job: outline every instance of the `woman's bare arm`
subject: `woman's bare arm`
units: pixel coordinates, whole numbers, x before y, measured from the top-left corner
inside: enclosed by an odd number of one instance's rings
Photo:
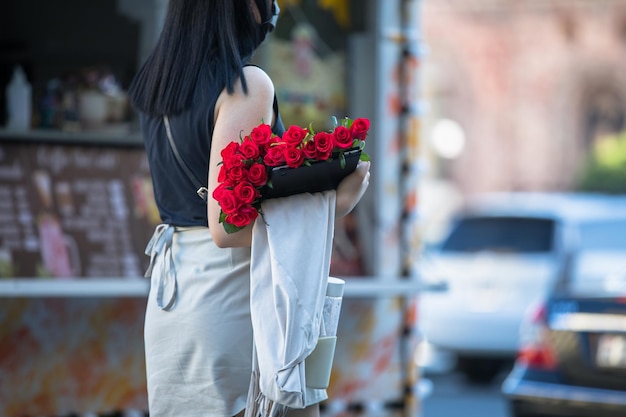
[[[212,197],[213,191],[218,184],[217,180],[219,169],[218,163],[222,160],[221,150],[233,141],[238,141],[240,137],[248,134],[255,127],[264,122],[272,125],[274,121],[273,106],[274,88],[271,80],[264,71],[257,67],[249,66],[244,68],[248,91],[246,96],[240,83],[236,85],[234,94],[228,94],[225,90],[219,97],[216,105],[215,124],[211,147],[208,185],[209,191],[208,208],[208,222],[213,239],[218,247],[233,247],[250,246],[252,224],[233,234],[227,234],[219,222],[220,208],[217,202]]]

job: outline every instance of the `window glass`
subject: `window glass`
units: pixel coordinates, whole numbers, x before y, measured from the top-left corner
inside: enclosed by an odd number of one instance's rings
[[[461,252],[493,251],[517,253],[540,253],[552,251],[553,242],[554,221],[549,219],[512,217],[473,217],[461,219],[443,244],[442,251]]]

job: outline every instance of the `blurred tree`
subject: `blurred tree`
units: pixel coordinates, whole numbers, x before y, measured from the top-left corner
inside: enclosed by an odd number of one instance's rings
[[[626,130],[618,134],[608,135],[598,139],[594,144],[588,160],[581,173],[578,183],[578,189],[582,191],[601,192],[615,194],[626,194]]]

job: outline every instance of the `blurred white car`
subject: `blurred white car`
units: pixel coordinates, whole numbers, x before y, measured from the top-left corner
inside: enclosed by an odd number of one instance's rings
[[[418,262],[417,269],[421,281],[425,286],[439,290],[422,292],[419,301],[419,326],[426,343],[438,350],[456,355],[458,369],[474,382],[488,382],[501,371],[502,365],[514,359],[518,346],[520,324],[528,308],[546,295],[562,270],[566,254],[577,245],[577,226],[590,219],[624,215],[626,211],[626,198],[584,194],[507,193],[483,196],[470,201],[452,222],[449,232],[439,244],[424,251]]]

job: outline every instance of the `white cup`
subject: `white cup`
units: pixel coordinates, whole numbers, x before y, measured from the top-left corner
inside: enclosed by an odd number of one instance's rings
[[[305,372],[306,386],[310,388],[319,389],[324,389],[328,387],[330,381],[330,377],[334,355],[337,340],[336,336],[329,336],[327,337],[320,337],[314,350],[305,360]]]

